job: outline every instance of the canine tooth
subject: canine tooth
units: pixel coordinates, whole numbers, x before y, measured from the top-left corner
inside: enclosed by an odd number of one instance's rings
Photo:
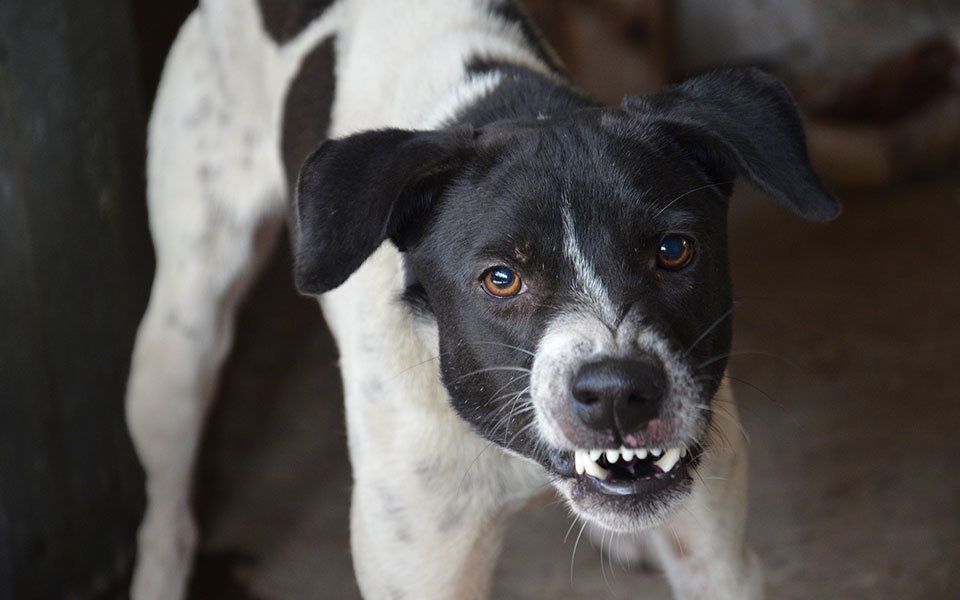
[[[575,450],[575,468],[578,475],[582,475],[585,471],[583,463],[583,451],[579,450]]]
[[[687,450],[685,447],[680,449],[680,456],[681,458],[685,458],[687,454]]]
[[[640,448],[642,449],[637,449],[635,452],[636,457],[640,460],[643,460],[647,458],[648,452],[645,448]]]
[[[618,450],[613,449],[609,449],[605,451],[606,460],[611,464],[615,463],[619,459],[620,453]]]
[[[604,453],[604,451],[602,450],[590,450],[589,452],[589,456],[590,460],[594,462],[598,460]]]
[[[664,452],[662,457],[657,461],[654,464],[658,467],[665,473],[669,473],[680,459],[680,450],[676,448],[670,448]]]
[[[601,480],[605,480],[608,476],[609,472],[605,469],[597,464],[594,460],[586,460],[584,463],[584,467],[587,474],[591,475]]]
[[[661,449],[657,448],[653,448],[648,451],[655,457],[659,457],[662,453]]]
[[[633,459],[635,453],[633,449],[629,449],[621,446],[620,451],[621,456],[622,456],[624,461],[629,461]]]

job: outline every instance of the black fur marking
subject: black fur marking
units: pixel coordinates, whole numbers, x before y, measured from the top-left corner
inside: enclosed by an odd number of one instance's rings
[[[305,157],[326,139],[330,123],[330,116],[335,90],[334,68],[335,54],[335,40],[331,37],[322,42],[307,55],[302,62],[300,70],[290,86],[285,100],[282,129],[282,156],[289,190],[294,190],[298,173]]]
[[[278,43],[283,43],[290,40],[302,31],[311,22],[321,15],[329,6],[333,4],[334,0],[258,0],[263,26],[270,36]]]
[[[404,249],[413,234],[424,230],[429,208],[442,189],[444,178],[461,166],[461,158],[471,144],[472,131],[466,129],[430,132],[415,132],[392,129],[366,132],[338,140],[328,140],[307,159],[301,171],[297,192],[298,231],[302,238],[296,247],[296,279],[298,287],[304,293],[318,294],[340,285],[387,238]]]

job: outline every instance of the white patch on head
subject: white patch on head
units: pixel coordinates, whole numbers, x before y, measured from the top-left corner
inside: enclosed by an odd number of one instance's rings
[[[531,400],[534,406],[538,432],[545,442],[553,447],[572,450],[578,446],[567,437],[563,423],[566,419],[571,382],[580,366],[595,358],[613,353],[616,345],[611,331],[593,316],[582,314],[568,314],[556,319],[548,325],[537,349],[531,375]]]
[[[613,324],[616,320],[616,314],[606,289],[594,269],[590,261],[583,253],[579,243],[573,218],[568,201],[564,199],[561,210],[563,222],[564,248],[564,254],[573,266],[583,294],[588,303],[598,311],[598,316],[602,318],[608,323]]]

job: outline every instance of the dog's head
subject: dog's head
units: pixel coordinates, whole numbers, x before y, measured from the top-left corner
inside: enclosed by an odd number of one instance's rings
[[[830,220],[840,208],[809,168],[801,122],[787,93],[779,83],[757,71],[719,73],[695,79],[647,98],[627,98],[618,108],[590,108],[534,120],[498,122],[485,127],[423,132],[393,130],[373,131],[326,143],[305,162],[298,187],[299,234],[296,273],[299,289],[316,295],[340,285],[384,240],[392,240],[405,254],[412,281],[404,296],[416,318],[424,319],[438,332],[441,372],[454,408],[480,434],[543,465],[579,514],[619,531],[659,523],[688,493],[710,424],[712,399],[722,378],[730,345],[732,303],[725,230],[727,205],[734,178],[739,174],[804,218]]]

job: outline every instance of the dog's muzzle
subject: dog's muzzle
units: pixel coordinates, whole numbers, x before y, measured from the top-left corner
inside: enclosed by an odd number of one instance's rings
[[[690,489],[691,475],[702,455],[700,442],[705,430],[700,389],[684,363],[661,336],[651,331],[636,331],[624,339],[587,317],[552,327],[542,340],[533,368],[532,391],[540,435],[551,448],[550,470],[560,478],[554,483],[567,496],[576,511],[617,530],[656,523],[684,497]]]

